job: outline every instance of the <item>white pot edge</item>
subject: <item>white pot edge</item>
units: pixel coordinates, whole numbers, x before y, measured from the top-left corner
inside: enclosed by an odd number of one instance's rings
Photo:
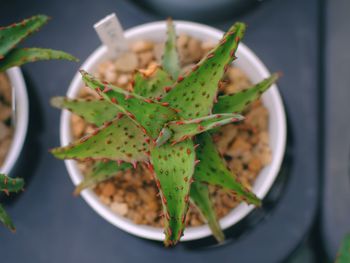
[[[270,114],[270,119],[273,116],[275,127],[269,127],[270,131],[270,142],[272,139],[271,132],[275,132],[273,156],[271,164],[265,167],[258,177],[257,182],[263,173],[268,174],[263,181],[259,183],[259,188],[255,183],[254,190],[259,198],[264,198],[273,184],[279,172],[284,156],[286,141],[286,120],[284,108],[281,97],[275,84],[263,96],[263,102],[269,101],[268,107]],[[135,224],[129,220],[112,212],[106,205],[102,204],[92,190],[88,189],[82,192],[82,196],[89,205],[101,216],[114,225],[127,232],[140,237],[160,241],[164,239],[164,235],[162,229],[153,227]],[[211,27],[191,22],[181,21],[174,21],[178,32],[186,32],[192,35],[201,35],[214,40],[219,40],[222,36],[223,32]],[[254,64],[255,75],[258,75],[259,80],[268,77],[270,74],[266,67],[250,49],[241,43],[238,49],[237,54],[238,60],[242,61],[247,60]],[[226,216],[220,220],[221,227],[225,229],[235,224],[250,213],[255,207],[251,205],[247,205],[242,203]],[[148,38],[153,38],[149,31],[161,31],[165,33],[165,22],[161,21],[141,25],[128,30],[125,33],[126,38],[131,39],[141,35],[148,36]],[[189,241],[205,237],[212,234],[207,225],[198,227],[187,227],[184,234],[180,241]],[[61,116],[60,137],[62,145],[66,145],[71,141],[70,124],[69,118],[71,114],[67,111],[63,111]],[[107,51],[105,47],[101,46],[91,54],[81,67],[81,68],[91,72],[93,67],[106,55]],[[68,160],[65,163],[72,181],[76,185],[82,180],[82,176],[74,161]],[[76,96],[79,89],[82,85],[80,73],[76,73],[71,83],[67,93],[68,98]]]
[[[22,73],[19,67],[14,67],[9,69],[5,72],[9,78],[11,85],[15,88],[16,98],[16,126],[11,146],[3,164],[0,168],[0,172],[9,175],[11,174],[11,171],[15,164],[22,150],[25,140],[27,132],[28,127],[29,113],[29,108],[28,97],[27,93],[26,86]]]

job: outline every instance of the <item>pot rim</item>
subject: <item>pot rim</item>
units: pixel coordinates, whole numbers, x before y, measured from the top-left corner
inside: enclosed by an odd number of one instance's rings
[[[273,153],[273,157],[271,163],[264,168],[268,170],[269,175],[262,186],[254,190],[258,197],[264,198],[271,187],[277,176],[283,159],[286,141],[286,119],[282,100],[275,84],[262,97],[272,97],[274,105],[277,109],[274,113],[278,127],[278,135],[276,148]],[[137,225],[130,220],[114,213],[107,206],[102,203],[91,189],[86,189],[81,194],[85,201],[101,216],[114,225],[127,232],[137,236],[149,239],[161,241],[165,238],[162,229],[146,225]],[[174,21],[177,28],[178,32],[185,31],[191,35],[198,32],[210,39],[218,41],[222,37],[223,32],[211,27],[197,23],[184,21]],[[220,221],[221,228],[225,229],[235,224],[250,213],[254,208],[254,206],[241,203]],[[132,38],[137,39],[137,36],[142,34],[142,32],[149,31],[165,32],[166,25],[165,21],[159,21],[140,25],[125,31],[125,37],[128,39]],[[261,79],[267,77],[271,74],[257,56],[247,47],[242,43],[240,43],[237,53],[244,54],[245,60],[252,61],[256,69],[259,73]],[[188,241],[203,238],[211,235],[211,231],[207,225],[195,227],[187,227],[180,241]],[[70,126],[70,113],[64,110],[61,115],[60,136],[62,145],[67,145],[70,141],[71,137]],[[107,50],[105,46],[100,46],[86,59],[81,68],[89,71],[98,64],[102,57],[106,56]],[[70,176],[76,186],[81,180],[82,176],[74,161],[66,159],[65,163]],[[82,86],[82,82],[80,74],[76,73],[70,85],[66,95],[69,97],[74,97]]]
[[[4,162],[0,168],[0,172],[9,176],[23,148],[27,132],[28,127],[29,113],[29,107],[28,96],[24,79],[20,67],[14,67],[9,69],[4,72],[8,77],[10,81],[10,85],[15,89],[16,98],[16,123],[14,133],[12,140],[11,145]]]

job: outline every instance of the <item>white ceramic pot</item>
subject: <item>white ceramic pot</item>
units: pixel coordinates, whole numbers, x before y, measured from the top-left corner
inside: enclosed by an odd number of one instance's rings
[[[264,198],[271,187],[276,178],[280,168],[284,154],[286,141],[286,124],[285,113],[281,98],[276,85],[274,85],[263,95],[262,99],[269,112],[269,123],[270,145],[272,152],[272,162],[261,171],[256,180],[253,189],[258,197]],[[140,237],[155,240],[163,240],[164,236],[162,229],[150,226],[138,225],[126,218],[113,213],[107,206],[102,203],[92,190],[87,189],[82,192],[82,196],[91,207],[100,215],[112,224],[125,231]],[[235,65],[243,70],[255,84],[270,75],[269,71],[250,49],[241,43],[236,53],[238,58],[235,62]],[[150,23],[135,27],[126,31],[125,36],[130,41],[142,39],[149,39],[155,41],[164,41],[166,36],[166,22],[158,22]],[[206,41],[210,40],[217,41],[221,39],[223,32],[208,26],[190,22],[175,21],[176,29],[178,34],[185,33],[202,40]],[[226,216],[220,220],[221,227],[224,229],[233,225],[249,214],[255,207],[243,203],[234,209]],[[98,64],[107,59],[107,52],[106,48],[102,46],[92,53],[81,67],[89,72],[95,72]],[[61,118],[60,136],[62,145],[67,145],[72,139],[70,123],[70,118],[71,114],[67,111],[63,111]],[[187,241],[202,238],[212,234],[207,225],[198,227],[188,227],[185,231],[181,241]],[[83,177],[74,161],[68,160],[65,163],[72,181],[76,185],[81,181]],[[67,92],[67,96],[73,98],[77,96],[79,90],[83,85],[80,74],[77,72]]]
[[[16,107],[15,124],[15,129],[13,138],[11,146],[5,160],[3,164],[0,168],[0,172],[9,175],[14,165],[20,154],[24,144],[27,132],[28,124],[29,110],[28,101],[28,97],[25,84],[22,73],[19,67],[14,67],[6,71],[6,73],[9,78],[11,86],[15,89],[15,103]]]

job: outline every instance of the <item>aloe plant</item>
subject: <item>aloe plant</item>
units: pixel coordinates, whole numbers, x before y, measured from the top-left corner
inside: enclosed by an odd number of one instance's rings
[[[0,72],[4,71],[12,67],[22,65],[26,63],[31,62],[42,60],[61,59],[69,60],[74,61],[78,61],[75,57],[65,52],[56,50],[40,48],[18,48],[17,46],[29,36],[37,31],[44,25],[49,21],[49,17],[44,15],[38,15],[29,18],[17,23],[12,24],[8,26],[0,27]]]
[[[29,36],[39,30],[42,26],[48,22],[49,17],[44,15],[38,15],[8,26],[0,27],[0,73],[12,67],[22,65],[26,63],[42,60],[59,59],[63,59],[73,61],[78,61],[75,57],[62,51],[40,48],[18,48],[17,46]],[[0,174],[0,190],[8,194],[10,192],[16,192],[23,188],[24,183],[23,179],[10,178],[3,174]],[[10,218],[1,205],[0,206],[0,221],[12,230],[16,230]]]
[[[95,169],[89,174],[77,188],[76,194],[86,187],[91,187],[100,182],[117,175],[120,170],[135,169],[138,162],[143,162],[153,174],[155,183],[158,187],[163,209],[165,224],[165,238],[164,242],[166,246],[175,245],[183,234],[186,216],[190,201],[194,204],[208,223],[215,237],[219,242],[223,240],[224,236],[214,211],[213,204],[209,196],[208,185],[213,185],[230,191],[239,199],[253,205],[260,206],[262,201],[252,192],[241,184],[235,175],[227,169],[225,162],[215,148],[211,135],[216,128],[228,123],[241,121],[245,118],[240,113],[249,103],[256,99],[277,80],[279,75],[275,74],[250,88],[232,95],[218,96],[217,92],[223,75],[236,57],[235,53],[239,43],[244,34],[245,28],[244,23],[237,23],[232,26],[213,50],[188,72],[184,76],[179,75],[179,59],[176,47],[176,35],[173,23],[168,21],[167,39],[161,65],[151,70],[136,72],[133,82],[133,92],[126,91],[109,83],[101,81],[81,69],[82,77],[86,85],[98,93],[100,100],[73,99],[58,97],[52,99],[52,104],[56,107],[69,110],[99,127],[94,132],[67,146],[51,149],[52,154],[60,159],[93,160],[97,162]],[[118,166],[122,161],[129,164]]]
[[[19,178],[10,178],[4,174],[0,174],[0,191],[6,194],[7,195],[12,192],[17,192],[23,189],[24,185],[24,183],[23,179]],[[15,227],[11,219],[1,204],[0,205],[0,222],[1,222],[12,231],[15,231]]]

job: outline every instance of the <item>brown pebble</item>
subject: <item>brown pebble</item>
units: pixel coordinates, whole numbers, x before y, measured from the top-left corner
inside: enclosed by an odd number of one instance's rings
[[[149,64],[154,58],[154,55],[152,51],[146,51],[148,52],[143,52],[138,54],[138,68],[146,68]]]
[[[71,120],[71,124],[73,128],[73,136],[75,137],[79,137],[83,135],[84,133],[85,127],[86,129],[86,124],[84,120],[80,117],[78,115],[72,114]]]
[[[111,199],[108,197],[104,195],[101,195],[100,198],[101,202],[106,205],[109,205],[111,203]]]
[[[137,53],[142,52],[149,51],[153,49],[154,43],[150,41],[142,40],[138,40],[140,41],[136,41],[131,44],[131,49],[132,51]]]
[[[112,211],[123,216],[127,214],[128,210],[128,208],[127,204],[123,203],[119,203],[114,201],[110,205]]]
[[[138,59],[136,54],[131,52],[128,52],[123,54],[119,57],[117,59],[114,63],[116,70],[123,72],[131,73],[133,71],[137,68],[138,64]]]
[[[3,104],[0,100],[0,122],[5,121],[9,119],[10,119],[12,113],[12,109],[10,105],[7,105]]]
[[[104,196],[108,197],[113,196],[116,190],[116,189],[115,185],[111,182],[108,182],[104,183],[101,187],[101,194]]]
[[[0,97],[3,97],[6,104],[10,105],[12,101],[12,93],[11,89],[10,82],[6,73],[1,73],[0,71]]]
[[[249,170],[253,172],[259,172],[262,167],[262,163],[259,157],[255,156],[250,160],[250,161],[248,165]]]

